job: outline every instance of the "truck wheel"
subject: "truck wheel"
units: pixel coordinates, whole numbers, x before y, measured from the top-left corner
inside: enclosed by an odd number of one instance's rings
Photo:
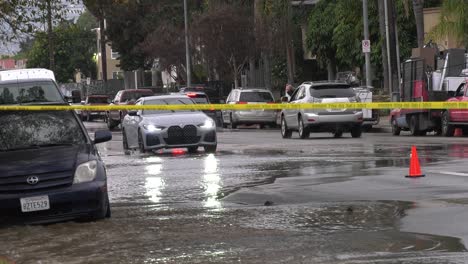
[[[396,119],[392,118],[391,124],[392,132],[393,135],[396,136],[400,135],[401,129],[398,125]]]
[[[450,112],[446,111],[442,114],[441,124],[442,136],[449,137],[455,136],[454,135],[455,130],[454,126],[449,124],[449,113]]]
[[[409,123],[411,134],[414,136],[418,136],[420,135],[419,124],[419,119],[417,115],[412,115],[410,119],[410,125]]]

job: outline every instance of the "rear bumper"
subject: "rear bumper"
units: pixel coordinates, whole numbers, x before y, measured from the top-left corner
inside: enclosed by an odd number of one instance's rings
[[[251,124],[268,123],[266,124],[272,123],[276,123],[277,113],[274,111],[270,111],[270,109],[267,113],[267,111],[234,111],[232,117],[233,115],[233,122],[244,124]]]
[[[46,191],[23,194],[0,194],[0,224],[38,224],[63,221],[89,217],[96,213],[101,211],[107,196],[107,185],[106,181],[93,181],[93,182],[78,184],[68,187],[51,191]],[[20,198],[40,196],[49,196],[50,209],[41,211],[31,212],[21,212]]]
[[[324,115],[320,115],[312,113],[305,113],[304,120],[304,125],[311,126],[311,127],[316,126],[324,126],[340,124],[362,124],[364,122],[362,112],[358,112],[353,114],[344,114]]]

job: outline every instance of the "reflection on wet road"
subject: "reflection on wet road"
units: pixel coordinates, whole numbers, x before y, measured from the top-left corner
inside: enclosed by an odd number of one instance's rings
[[[443,202],[448,211],[453,203],[463,210],[468,199],[468,176],[434,174],[421,181],[410,181],[402,176],[407,170],[410,144],[417,144],[422,165],[430,171],[461,172],[468,156],[468,144],[433,137],[409,138],[401,137],[399,144],[386,134],[368,134],[362,139],[330,139],[327,134],[308,140],[281,140],[278,131],[226,131],[219,134],[219,151],[215,154],[206,154],[202,151],[189,155],[182,150],[143,154],[136,152],[124,155],[122,149],[121,134],[115,131],[113,141],[98,147],[106,163],[113,215],[111,219],[90,223],[62,223],[44,226],[15,226],[0,229],[0,264],[3,256],[21,263],[306,263],[465,263],[468,259],[462,235],[451,234],[448,230],[435,234],[426,226],[418,230],[419,215],[426,216],[428,212],[437,217],[438,206]],[[468,221],[468,214],[458,214],[460,224]],[[466,228],[461,224],[457,227],[462,234]]]

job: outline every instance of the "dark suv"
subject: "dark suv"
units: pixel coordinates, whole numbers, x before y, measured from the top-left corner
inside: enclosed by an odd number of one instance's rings
[[[107,181],[105,167],[94,144],[110,140],[112,136],[109,131],[97,131],[93,141],[89,137],[85,128],[74,111],[0,111],[0,182],[0,223],[43,223],[70,220],[80,218],[89,220],[110,217],[110,208],[107,190]]]

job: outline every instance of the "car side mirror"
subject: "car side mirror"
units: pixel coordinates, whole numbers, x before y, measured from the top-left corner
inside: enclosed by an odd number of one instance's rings
[[[281,102],[289,102],[289,98],[287,96],[283,96],[282,98],[281,96]]]
[[[129,116],[138,116],[138,111],[134,110],[130,110],[128,113]]]
[[[96,144],[106,142],[111,140],[112,138],[112,134],[111,132],[106,130],[101,130],[103,131],[96,131],[93,143]]]

